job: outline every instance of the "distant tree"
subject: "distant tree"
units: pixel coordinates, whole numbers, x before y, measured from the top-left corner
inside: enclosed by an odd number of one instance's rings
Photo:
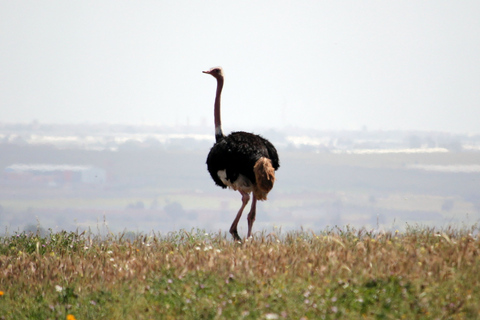
[[[144,146],[148,148],[152,148],[163,149],[163,143],[154,137],[152,136],[148,136],[144,141]]]
[[[10,144],[11,143],[15,145],[22,146],[27,146],[28,144],[28,143],[23,137],[19,136],[15,136],[14,138],[10,140]]]
[[[434,138],[430,136],[429,136],[425,138],[425,142],[428,147],[429,148],[433,148],[437,147],[437,144]]]
[[[138,237],[138,236],[135,232],[131,231],[125,231],[123,234],[123,239],[127,240],[131,242],[134,242]]]
[[[409,143],[409,147],[412,148],[416,149],[421,147],[422,145],[422,139],[417,135],[411,135],[408,139]]]
[[[190,219],[192,220],[197,218],[198,217],[198,213],[194,212],[190,212],[186,211],[180,203],[176,202],[169,202],[164,208],[165,211],[170,217],[175,218],[179,218]]]
[[[24,228],[24,232],[27,234],[33,234],[43,237],[47,235],[47,233],[45,229],[39,225],[31,224],[27,224]]]
[[[170,202],[172,203],[168,203],[164,208],[165,212],[170,216],[175,217],[182,217],[185,215],[185,211],[180,203],[176,202]]]
[[[442,146],[450,151],[457,152],[462,151],[463,147],[461,142],[460,139],[456,138],[453,138],[443,143]]]
[[[122,144],[118,146],[118,150],[122,152],[137,151],[141,149],[143,145],[142,142],[138,141],[134,139],[129,139]]]
[[[144,203],[141,201],[136,201],[138,202],[128,204],[126,208],[129,209],[135,209],[139,210],[137,209],[143,210],[145,207]]]

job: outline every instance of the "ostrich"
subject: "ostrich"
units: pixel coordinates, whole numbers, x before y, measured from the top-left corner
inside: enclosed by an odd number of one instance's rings
[[[202,73],[211,74],[217,81],[216,95],[214,105],[215,143],[209,153],[206,161],[209,173],[216,184],[224,189],[228,187],[241,193],[242,197],[242,204],[229,230],[235,241],[241,241],[237,231],[237,226],[243,211],[250,199],[250,193],[253,193],[251,208],[247,218],[248,224],[248,231],[247,238],[251,237],[253,224],[255,220],[257,200],[266,200],[269,192],[273,187],[275,176],[275,172],[279,167],[279,159],[276,149],[269,141],[258,135],[245,132],[233,132],[225,137],[221,125],[221,94],[224,82],[223,70],[218,66]]]

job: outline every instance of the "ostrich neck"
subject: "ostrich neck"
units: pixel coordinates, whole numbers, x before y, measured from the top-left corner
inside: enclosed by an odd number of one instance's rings
[[[215,131],[215,135],[216,141],[218,141],[224,137],[221,124],[221,93],[223,88],[223,84],[224,82],[223,78],[218,78],[217,81],[216,98],[215,96],[214,113]]]

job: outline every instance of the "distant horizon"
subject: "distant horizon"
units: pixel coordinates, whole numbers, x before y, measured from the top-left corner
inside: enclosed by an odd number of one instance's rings
[[[371,128],[364,126],[357,128],[325,128],[303,127],[295,125],[274,126],[262,125],[250,125],[243,128],[233,125],[223,126],[227,134],[234,131],[264,130],[267,131],[271,130],[278,131],[282,131],[287,129],[291,129],[306,132],[310,131],[321,132],[408,132],[431,133],[440,133],[460,135],[480,135],[480,126],[478,131],[458,131],[419,129],[377,128]],[[212,124],[198,123],[180,123],[170,124],[155,122],[125,122],[103,121],[82,121],[60,122],[53,122],[35,120],[27,121],[8,121],[0,120],[0,126],[5,125],[38,125],[71,126],[95,126],[106,125],[110,126],[159,127],[171,128],[196,127],[208,130],[210,127],[214,133],[213,120]]]

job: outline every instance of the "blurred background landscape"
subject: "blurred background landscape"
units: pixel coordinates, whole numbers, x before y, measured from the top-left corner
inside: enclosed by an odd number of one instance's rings
[[[213,142],[214,79],[200,72],[215,66],[223,66],[226,84],[222,93],[222,121],[224,132],[243,130],[261,134],[273,142],[279,151],[281,166],[269,201],[260,203],[254,230],[322,229],[334,225],[401,230],[412,224],[446,226],[478,223],[480,215],[480,36],[480,1],[428,1],[424,0],[386,1],[241,1],[102,1],[0,1],[0,226],[2,231],[81,229],[142,232],[198,228],[227,231],[241,203],[239,194],[217,188],[208,175],[204,161]],[[242,218],[239,231],[245,234],[246,217]]]
[[[29,124],[0,124],[0,223],[4,232],[35,231],[39,226],[43,230],[82,230],[122,232],[142,232],[159,231],[164,233],[180,229],[202,228],[209,231],[227,231],[241,203],[239,192],[223,190],[215,186],[206,169],[205,158],[214,141],[210,126],[94,125],[58,125],[33,122]],[[404,230],[409,224],[442,227],[478,224],[480,216],[480,135],[464,135],[435,132],[373,131],[326,131],[289,128],[278,130],[255,131],[267,137],[277,146],[282,166],[277,173],[277,181],[268,201],[260,202],[255,230],[289,230],[302,228],[316,231],[329,227],[349,225],[353,227],[386,230]],[[242,232],[246,232],[246,215],[239,225]]]

